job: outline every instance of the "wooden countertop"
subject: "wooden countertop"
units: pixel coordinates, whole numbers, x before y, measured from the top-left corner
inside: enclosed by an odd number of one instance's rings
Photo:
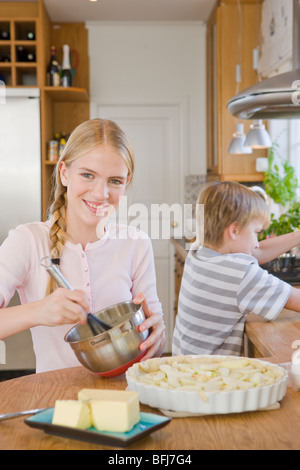
[[[275,321],[267,321],[256,315],[248,315],[245,330],[247,336],[257,351],[259,356],[263,357],[267,360],[274,363],[282,363],[291,362],[293,353],[299,348],[300,344],[300,314],[296,312],[285,309],[284,308]],[[293,348],[293,343],[298,340],[299,342],[299,346]]]
[[[288,388],[287,394],[282,401],[279,409],[268,411],[261,411],[238,414],[187,418],[173,418],[168,425],[125,449],[130,450],[169,450],[173,452],[177,450],[197,450],[206,449],[219,450],[223,449],[244,450],[248,449],[271,450],[280,449],[298,450],[300,446],[300,392],[295,392],[292,388]],[[57,399],[76,399],[78,391],[84,387],[110,389],[126,389],[126,383],[124,376],[112,379],[101,378],[92,374],[83,368],[79,367],[28,376],[0,383],[0,414],[42,407],[52,407]],[[0,450],[91,450],[102,449],[111,450],[113,448],[49,435],[40,430],[28,427],[24,422],[24,418],[18,418],[0,423]],[[142,411],[160,413],[155,409],[142,406]],[[104,459],[110,454],[104,454]]]

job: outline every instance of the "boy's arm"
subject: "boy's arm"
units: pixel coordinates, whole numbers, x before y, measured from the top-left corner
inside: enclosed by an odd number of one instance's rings
[[[300,312],[300,289],[296,288],[293,287],[291,291],[290,297],[286,303],[284,308],[298,312]]]
[[[276,258],[282,254],[300,245],[300,231],[298,231],[275,237],[264,240],[259,243],[259,247],[254,250],[252,254],[258,260],[259,264],[264,264]]]

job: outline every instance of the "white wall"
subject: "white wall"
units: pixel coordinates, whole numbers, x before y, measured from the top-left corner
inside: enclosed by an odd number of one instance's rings
[[[90,85],[91,102],[99,105],[128,104],[139,105],[148,104],[179,104],[182,110],[183,128],[186,134],[185,139],[186,159],[185,174],[206,174],[206,26],[201,23],[111,23],[88,22],[87,27],[89,31]]]

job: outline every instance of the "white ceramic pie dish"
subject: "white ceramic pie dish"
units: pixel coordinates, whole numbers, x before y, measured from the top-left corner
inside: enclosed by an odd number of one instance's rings
[[[144,383],[139,380],[139,376],[144,374],[138,363],[132,366],[126,373],[128,389],[139,393],[140,403],[164,410],[197,414],[221,414],[238,413],[263,409],[280,402],[286,394],[288,375],[287,371],[281,367],[264,361],[254,360],[261,364],[260,365],[275,368],[279,376],[275,382],[270,385],[255,387],[244,390],[238,390],[211,392],[205,392],[205,400],[197,391],[193,391],[176,389],[165,389],[155,385]],[[222,360],[237,359],[236,357],[224,356],[213,356]],[[212,358],[212,356],[184,356],[195,359]],[[161,358],[159,359],[151,359],[147,361],[160,361],[161,364],[165,364],[167,358]],[[174,357],[172,359],[176,360],[178,358]]]

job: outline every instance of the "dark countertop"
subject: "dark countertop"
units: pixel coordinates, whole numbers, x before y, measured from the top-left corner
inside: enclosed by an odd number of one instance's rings
[[[291,261],[290,265],[286,265],[282,270],[278,270],[278,263],[273,266],[269,263],[266,265],[262,265],[262,268],[267,270],[271,274],[288,283],[294,286],[300,286],[300,258],[295,258]],[[184,261],[192,244],[189,240],[183,239],[170,239],[175,248],[176,252],[182,259]]]

